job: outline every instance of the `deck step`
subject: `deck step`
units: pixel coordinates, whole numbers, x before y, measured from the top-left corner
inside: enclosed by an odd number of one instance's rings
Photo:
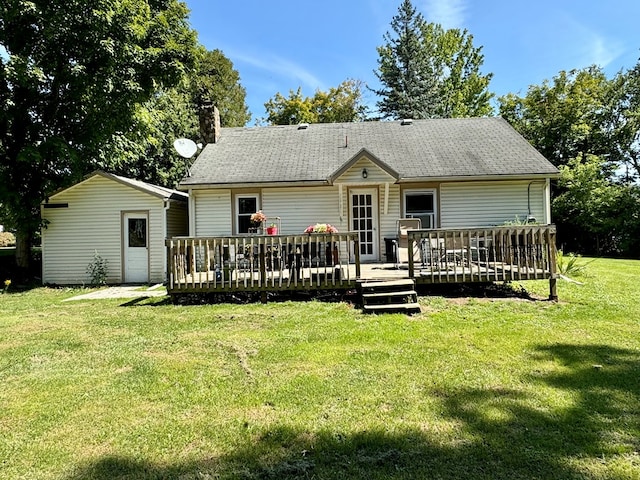
[[[419,303],[415,302],[416,303],[396,304],[370,305],[364,305],[363,310],[368,313],[384,312],[386,313],[393,312],[416,313],[421,313],[421,308]]]
[[[417,295],[416,290],[404,290],[400,291],[383,292],[371,293],[363,293],[361,297],[368,299],[382,298],[391,297],[397,297],[406,296]]]
[[[362,291],[372,292],[391,291],[397,290],[401,288],[410,289],[414,289],[416,284],[414,280],[410,278],[395,280],[388,280],[366,281],[362,282],[359,286]]]
[[[408,314],[421,312],[419,303],[417,301],[417,294],[415,290],[415,281],[412,279],[398,279],[400,280],[378,281],[365,281],[360,284],[363,311],[369,313],[394,312],[403,312]]]

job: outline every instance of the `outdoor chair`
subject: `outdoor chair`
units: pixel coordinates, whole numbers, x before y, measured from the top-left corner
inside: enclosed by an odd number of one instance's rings
[[[397,239],[395,240],[396,246],[396,268],[408,267],[409,258],[408,231],[422,228],[421,227],[421,220],[418,218],[402,218],[397,221]],[[414,243],[412,253],[414,261],[421,262],[421,248],[419,243]]]

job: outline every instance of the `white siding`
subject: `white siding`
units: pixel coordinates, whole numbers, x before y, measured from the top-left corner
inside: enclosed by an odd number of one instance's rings
[[[167,212],[167,228],[166,237],[169,238],[176,236],[188,236],[188,210],[186,202],[170,202],[170,207]]]
[[[122,212],[149,212],[149,273],[151,282],[164,282],[165,249],[164,244],[164,204],[163,200],[101,176],[96,176],[60,193],[50,199],[50,203],[68,203],[68,208],[42,209],[42,217],[49,224],[42,230],[43,252],[43,282],[53,284],[85,284],[91,281],[86,271],[88,265],[93,259],[95,251],[108,261],[108,283],[122,283]]]
[[[200,236],[230,235],[232,232],[232,205],[231,190],[195,190],[191,192],[195,226],[194,236]]]
[[[362,156],[336,180],[336,184],[332,186],[304,187],[280,187],[256,189],[250,192],[260,194],[261,208],[268,217],[281,217],[281,234],[302,234],[308,226],[318,223],[329,223],[337,227],[340,232],[350,231],[349,218],[349,193],[351,188],[365,187],[378,189],[379,238],[382,254],[384,254],[384,237],[393,237],[396,233],[396,222],[400,215],[400,187],[394,183],[395,179],[366,157]],[[191,191],[191,203],[195,217],[192,222],[194,236],[228,235],[232,233],[234,193],[241,193],[227,189],[199,190]],[[385,183],[389,183],[389,197],[385,214]],[[363,168],[367,168],[367,179],[362,178]],[[342,206],[340,200],[340,183],[342,187]]]
[[[530,207],[532,215],[541,223],[548,223],[546,212],[545,196],[547,192],[544,181],[536,182],[505,182],[479,182],[447,183],[441,184],[440,195],[440,219],[442,228],[461,227],[488,226],[500,225],[506,222],[513,221],[518,217],[522,221],[526,220]]]
[[[361,157],[349,168],[340,176],[338,181],[341,183],[349,183],[353,184],[357,183],[378,184],[387,182],[394,183],[395,179],[366,157]],[[367,169],[367,177],[365,180],[362,176],[363,169]]]
[[[335,226],[342,232],[347,231],[347,218],[341,216],[339,209],[339,200],[338,187],[306,187],[272,188],[262,190],[262,209],[268,217],[281,216],[282,234],[301,234],[310,225],[317,223],[329,223]]]

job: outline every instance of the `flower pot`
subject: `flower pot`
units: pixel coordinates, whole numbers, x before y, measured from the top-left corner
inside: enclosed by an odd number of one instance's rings
[[[268,226],[270,227],[266,227],[266,231],[267,235],[276,235],[278,234],[278,230],[277,226]]]

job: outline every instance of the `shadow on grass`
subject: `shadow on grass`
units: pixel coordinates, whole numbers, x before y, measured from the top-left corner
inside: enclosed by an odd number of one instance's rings
[[[119,305],[121,307],[151,306],[156,307],[170,305],[172,304],[172,300],[169,296],[153,297],[142,296],[140,297],[136,297],[125,302]]]
[[[558,345],[538,348],[535,358],[541,362],[555,361],[562,373],[547,376],[532,374],[526,381],[553,388],[572,399],[570,406],[549,405],[542,396],[531,403],[531,395],[515,390],[496,388],[436,391],[429,393],[440,402],[442,418],[455,426],[457,434],[438,434],[428,425],[422,430],[387,431],[383,429],[349,434],[324,431],[308,431],[282,426],[256,433],[247,443],[228,455],[193,462],[163,465],[122,457],[105,457],[70,474],[68,480],[91,479],[99,480],[132,478],[141,479],[174,478],[183,480],[210,479],[399,479],[432,478],[449,479],[472,478],[532,479],[627,478],[625,472],[590,470],[593,464],[600,465],[618,455],[638,451],[638,441],[640,388],[639,379],[640,354],[636,351],[599,346]]]
[[[143,306],[160,306],[172,304],[186,306],[191,306],[225,304],[232,305],[259,304],[262,300],[260,292],[244,292],[240,291],[225,293],[191,293],[179,294],[172,298],[168,295],[163,297],[138,297],[121,304],[120,307]],[[353,304],[359,299],[356,290],[310,290],[308,291],[297,291],[267,292],[267,303],[300,302],[317,301],[327,303],[347,302]]]

